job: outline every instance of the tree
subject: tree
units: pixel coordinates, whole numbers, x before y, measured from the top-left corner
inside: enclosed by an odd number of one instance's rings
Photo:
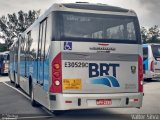
[[[160,43],[160,42],[158,38],[160,37],[160,33],[159,29],[157,25],[156,25],[153,27],[149,28],[148,32],[149,38],[148,43]]]
[[[9,14],[8,14],[7,18],[6,16],[2,16],[0,19],[0,27],[1,31],[5,34],[5,44],[7,47],[6,46],[7,50],[13,42],[13,40],[11,40],[15,37],[19,35],[18,34],[23,32],[38,18],[40,13],[40,10],[36,11],[34,10],[30,10],[26,13],[21,10],[16,14],[17,13]],[[1,44],[0,46],[1,48]]]
[[[141,35],[143,43],[147,43],[148,37],[148,32],[146,28],[145,27],[141,27]]]
[[[159,40],[160,36],[160,31],[158,26],[156,25],[148,29],[144,28],[146,27],[141,27],[141,36],[144,44],[145,43],[160,43],[160,38]]]

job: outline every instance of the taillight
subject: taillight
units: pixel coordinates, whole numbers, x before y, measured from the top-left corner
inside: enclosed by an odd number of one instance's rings
[[[139,92],[143,92],[143,61],[141,56],[139,54],[138,59],[138,90]]]
[[[52,83],[50,87],[50,92],[57,93],[62,93],[62,71],[61,67],[62,69],[61,62],[61,53],[60,53],[53,59],[52,64]]]
[[[150,67],[150,71],[154,72],[154,61],[151,61]]]

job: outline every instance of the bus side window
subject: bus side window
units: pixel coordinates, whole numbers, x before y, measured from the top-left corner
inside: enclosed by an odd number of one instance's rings
[[[45,58],[45,48],[46,36],[47,24],[47,20],[46,18],[44,22],[43,20],[44,29],[43,27],[43,35],[41,49],[41,59],[44,60]]]
[[[30,37],[29,41],[28,45],[29,43],[29,53],[30,57],[32,60],[36,60],[36,56],[38,47],[38,40],[39,30],[39,26],[37,25],[38,26],[34,26],[36,27],[32,29],[31,37]]]
[[[40,60],[41,58],[41,45],[43,33],[43,23],[40,23],[39,32],[38,46],[38,54],[37,59]]]
[[[49,54],[50,42],[50,37],[52,32],[51,29],[51,25],[52,27],[51,22],[52,24],[51,19],[52,16],[49,16],[46,21],[46,27],[47,25],[46,30],[46,37],[45,46],[44,44],[45,47],[44,48],[45,52],[44,50],[44,55],[45,59],[47,59]]]
[[[38,60],[39,60],[43,61],[45,58],[45,49],[46,37],[47,31],[46,33],[47,29],[47,19],[43,20],[40,24],[40,29],[39,34],[40,32],[39,36],[38,49]]]

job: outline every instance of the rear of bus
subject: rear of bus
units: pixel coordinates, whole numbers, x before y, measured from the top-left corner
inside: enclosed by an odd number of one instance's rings
[[[120,107],[124,108],[129,107],[136,107],[138,108],[142,106],[143,90],[143,68],[142,49],[139,24],[137,17],[135,13],[126,9],[104,5],[86,4],[80,4],[65,4],[55,5],[56,9],[61,9],[53,12],[53,20],[54,18],[53,27],[53,36],[51,44],[51,58],[52,56],[51,65],[51,74],[50,97],[50,110],[59,110],[82,109],[96,108],[111,107]]]
[[[0,56],[0,73],[1,75],[8,74],[9,64],[9,53],[7,53],[9,52],[5,53],[1,55]]]

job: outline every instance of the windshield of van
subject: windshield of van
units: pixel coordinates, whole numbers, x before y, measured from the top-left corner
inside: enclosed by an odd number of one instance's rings
[[[66,38],[65,41],[68,37],[71,40],[78,40],[78,38],[83,41],[83,40],[92,41],[99,41],[106,42],[104,41],[116,42],[120,42],[137,43],[139,38],[139,30],[137,26],[138,26],[138,21],[136,17],[126,16],[121,16],[109,15],[101,14],[81,13],[75,13],[65,12],[60,15],[61,25],[61,38]]]

